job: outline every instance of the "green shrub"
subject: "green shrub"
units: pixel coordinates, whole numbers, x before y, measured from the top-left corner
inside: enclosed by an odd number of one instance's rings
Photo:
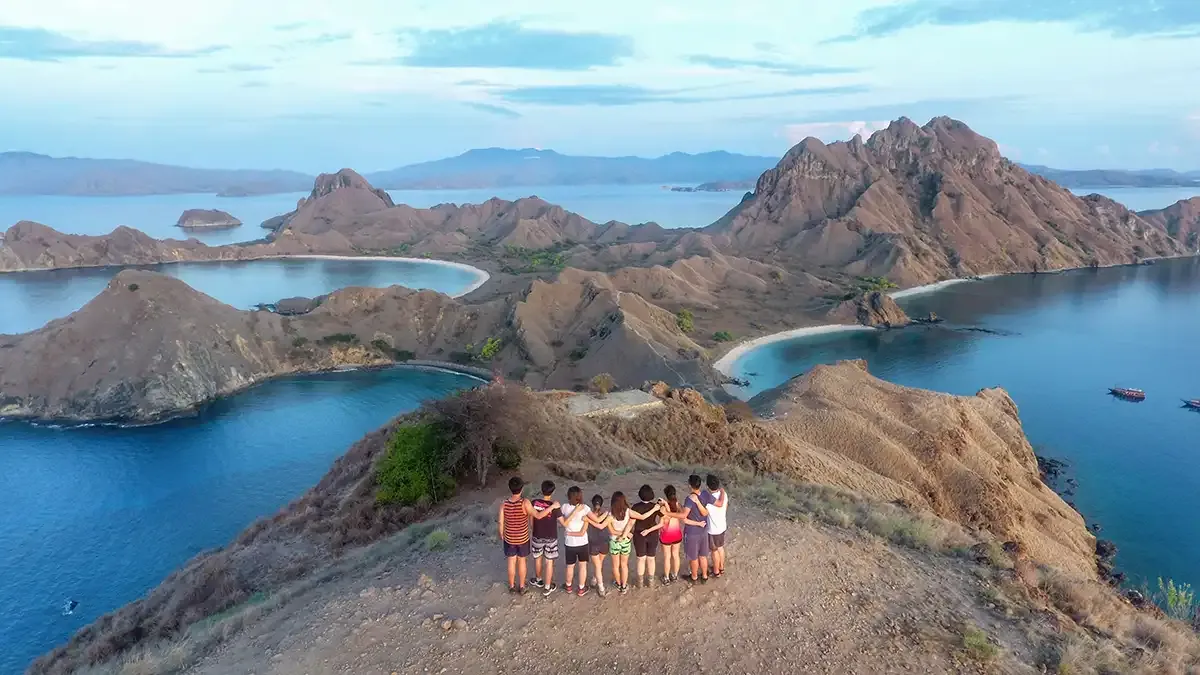
[[[334,344],[338,343],[345,344],[353,344],[358,342],[358,338],[357,335],[350,333],[336,333],[325,336],[318,341],[323,344]]]
[[[397,361],[406,361],[414,359],[417,356],[414,352],[402,349],[393,349],[393,358]]]
[[[721,330],[723,331],[718,331],[713,334],[713,340],[719,342],[727,342],[733,340],[733,335],[727,331]]]
[[[570,360],[574,361],[578,361],[583,359],[587,355],[588,351],[587,346],[580,346],[571,351],[569,355]]]
[[[1200,608],[1197,604],[1196,594],[1188,583],[1177,584],[1171,579],[1165,580],[1159,577],[1158,582],[1159,591],[1156,598],[1162,610],[1170,617],[1191,624],[1199,618],[1197,612]]]
[[[694,329],[694,315],[689,309],[683,309],[676,313],[676,320],[677,326],[683,333],[691,333]]]
[[[413,504],[424,498],[436,502],[451,496],[455,488],[455,480],[446,467],[446,440],[441,429],[435,423],[426,422],[400,426],[389,441],[387,451],[377,468],[376,478],[377,486],[376,501],[381,504]]]
[[[481,360],[490,361],[495,357],[502,347],[503,343],[501,339],[496,337],[489,337],[481,348],[479,356]]]
[[[503,445],[495,447],[494,456],[496,466],[502,470],[509,471],[517,469],[520,465],[522,460],[522,454],[520,449],[514,446]]]
[[[292,346],[297,348],[302,347],[309,342],[308,338],[301,336],[297,336],[292,341]]]
[[[139,289],[139,285],[137,283],[133,283],[128,286],[129,291],[136,291]]]
[[[450,533],[444,529],[436,529],[428,534],[425,538],[424,544],[427,551],[436,551],[448,548],[450,544],[451,538]]]
[[[989,661],[997,656],[999,650],[997,646],[992,643],[985,632],[974,626],[968,624],[964,629],[962,640],[963,649],[969,657],[979,661]]]
[[[864,293],[868,292],[883,291],[899,287],[895,283],[885,277],[869,277],[859,277],[856,284],[860,292]]]

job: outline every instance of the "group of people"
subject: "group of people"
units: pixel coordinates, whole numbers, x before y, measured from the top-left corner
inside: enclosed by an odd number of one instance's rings
[[[604,560],[610,559],[612,588],[626,594],[630,586],[630,556],[636,558],[636,585],[648,588],[655,582],[659,547],[663,552],[661,584],[670,584],[680,579],[681,550],[688,563],[687,580],[702,583],[724,574],[728,495],[717,476],[709,474],[704,481],[695,473],[688,478],[689,493],[681,500],[674,486],[666,485],[659,499],[650,485],[642,485],[637,494],[638,502],[631,504],[623,492],[613,492],[606,508],[603,496],[596,494],[586,505],[581,487],[573,486],[567,490],[567,504],[554,500],[555,483],[548,480],[540,485],[540,498],[523,498],[524,480],[515,476],[509,480],[510,497],[499,508],[499,531],[507,561],[509,592],[525,594],[531,584],[548,596],[560,588],[554,581],[555,563],[560,556],[559,527],[565,532],[565,578],[563,587],[567,594],[587,595],[592,587],[603,597],[607,591]],[[527,557],[534,558],[534,575],[527,580]],[[593,572],[590,586],[588,580],[589,561]]]

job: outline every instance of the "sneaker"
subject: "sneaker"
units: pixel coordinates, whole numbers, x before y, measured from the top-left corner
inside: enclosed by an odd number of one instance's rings
[[[513,586],[508,586],[508,590],[510,594],[515,594],[519,591],[517,591],[517,587]]]
[[[652,577],[645,577],[642,582],[642,587],[647,589],[651,588],[652,582]]]
[[[627,594],[629,589],[629,588],[628,584],[624,584],[619,587],[620,589],[620,593],[623,594]]]
[[[589,590],[588,588],[584,587],[580,587],[577,592],[578,597],[583,597],[588,594]]]
[[[536,587],[541,588],[545,587],[545,583],[542,579],[535,577],[529,579],[530,584]]]
[[[670,584],[671,580],[669,575],[663,575],[660,580],[660,583],[665,586]]]
[[[597,592],[600,597],[606,597],[606,589],[604,583],[599,583],[597,586]]]
[[[670,582],[674,582],[679,580],[679,575],[677,574],[673,574],[671,575],[670,576]]]
[[[700,582],[701,584],[705,584],[709,581],[709,577],[708,576],[705,576],[701,577]]]
[[[557,590],[558,590],[558,586],[552,582],[545,585],[544,597],[547,597]]]
[[[565,591],[567,594],[571,594],[575,592],[575,590],[572,584],[566,584],[564,587]]]
[[[525,595],[528,591],[528,587],[523,585],[516,591],[520,595]]]

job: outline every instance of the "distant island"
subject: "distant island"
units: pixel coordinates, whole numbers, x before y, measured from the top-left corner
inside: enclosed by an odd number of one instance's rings
[[[747,180],[727,180],[702,183],[693,187],[683,186],[670,187],[671,191],[680,192],[718,192],[741,191],[750,191],[754,189],[756,181],[752,179]]]
[[[243,225],[241,221],[227,212],[215,209],[191,209],[184,211],[176,223],[176,227],[191,230],[208,230],[231,229]]]
[[[458,156],[364,174],[371,183],[387,190],[480,189],[527,186],[665,184],[698,184],[716,186],[732,182],[754,184],[749,179],[774,166],[778,158],[737,154],[720,151],[692,154],[678,152],[654,158],[575,156],[561,154],[552,150],[491,148],[470,150]],[[316,176],[290,171],[225,170],[196,169],[129,160],[58,158],[26,152],[0,152],[0,194],[102,196],[201,193],[231,198],[291,192],[308,192]]]
[[[1066,170],[1037,165],[1021,165],[1026,170],[1042,176],[1068,188],[1141,187],[1195,187],[1200,189],[1200,171],[1180,172],[1167,169],[1132,170]]]

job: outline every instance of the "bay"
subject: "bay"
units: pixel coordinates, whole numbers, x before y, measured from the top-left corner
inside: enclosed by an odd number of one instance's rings
[[[461,294],[479,281],[483,273],[464,267],[419,260],[288,258],[249,261],[173,263],[138,267],[178,278],[197,290],[240,309],[250,309],[260,303],[273,303],[283,298],[299,296],[313,297],[351,286],[384,287],[394,285],[434,290],[451,295]],[[52,319],[63,317],[80,308],[99,293],[123,267],[103,267],[21,272],[0,275],[0,334],[25,332],[36,329]]]
[[[1118,567],[1131,575],[1131,583],[1156,585],[1157,576],[1200,584],[1200,477],[1200,414],[1181,407],[1181,398],[1200,398],[1200,351],[1191,348],[1200,329],[1200,259],[1188,258],[1138,266],[1035,275],[1019,275],[953,285],[937,291],[903,298],[898,302],[914,317],[934,311],[947,322],[937,327],[911,327],[900,330],[842,332],[773,343],[746,353],[732,365],[735,376],[750,378],[752,385],[739,394],[748,397],[819,365],[841,359],[865,358],[872,374],[894,383],[969,396],[986,387],[1001,386],[1016,400],[1026,432],[1039,453],[1068,461],[1080,485],[1073,499],[1079,510],[1119,547]],[[1117,386],[1144,388],[1147,401],[1133,404],[1108,396],[1107,388]]]

